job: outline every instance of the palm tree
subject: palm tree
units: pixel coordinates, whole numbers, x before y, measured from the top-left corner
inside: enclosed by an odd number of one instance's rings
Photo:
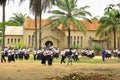
[[[35,38],[36,42],[35,40],[35,46],[38,46],[37,45],[37,24],[36,26],[37,22],[36,21],[38,20],[36,20],[38,16],[40,20],[40,24],[39,27],[40,25],[39,30],[39,48],[41,48],[41,42],[42,44],[41,37],[42,39],[41,33],[42,35],[41,28],[41,15],[43,11],[45,12],[49,7],[49,10],[54,2],[55,1],[57,0],[30,0],[30,9],[33,13],[34,15],[35,13]],[[20,2],[26,1],[24,0],[20,0]],[[36,47],[36,48],[37,48],[38,47]]]
[[[42,25],[41,25],[41,19],[42,19],[42,16],[41,16],[43,11],[45,12],[47,8],[50,8],[52,5],[53,2],[54,2],[55,0],[32,0],[30,1],[30,7],[33,13],[36,14],[37,17],[39,17],[39,48],[41,48],[41,43],[42,43],[42,36],[41,36],[42,35],[41,28]],[[37,36],[37,33],[36,33],[36,36]],[[38,31],[36,30],[35,32]],[[36,19],[35,21],[37,21]],[[36,41],[37,42],[37,40]],[[37,28],[36,28],[37,29]],[[37,39],[37,38],[36,39]],[[37,44],[37,43],[36,43]]]
[[[0,21],[0,45],[1,47],[2,39],[2,23]]]
[[[42,17],[41,19],[42,15],[41,17],[42,12],[45,12],[49,7],[49,10],[54,2],[55,1],[57,0],[30,0],[30,9],[33,13],[35,16],[35,37],[37,37],[37,21],[36,23],[37,19],[38,16],[40,21],[39,30],[39,48],[41,48],[41,42],[42,44],[41,40],[42,36],[41,38],[42,31],[41,33],[41,21]],[[35,38],[35,46],[37,49],[37,38]],[[24,2],[26,0],[20,0],[20,3]]]
[[[60,25],[62,24],[62,29],[67,29],[68,31],[68,48],[70,48],[70,34],[71,36],[70,31],[70,26],[72,25],[85,34],[86,34],[86,30],[85,27],[82,22],[81,23],[79,19],[85,19],[89,21],[90,21],[89,19],[84,16],[89,15],[91,16],[91,14],[85,10],[85,9],[89,7],[90,6],[80,7],[82,8],[77,8],[76,2],[77,4],[77,0],[58,0],[53,4],[59,8],[59,10],[53,10],[48,12],[53,14],[54,15],[48,18],[48,22],[47,22],[46,26],[50,26],[52,28],[56,28]]]
[[[2,50],[5,46],[5,8],[7,0],[0,0],[0,5],[2,6],[3,10],[3,14],[2,23],[3,21],[2,28],[3,28],[2,33]]]
[[[17,25],[22,26],[24,24],[25,18],[30,18],[27,14],[17,13],[13,13],[13,17],[10,17],[9,21],[14,23],[15,24],[19,24]]]
[[[114,38],[114,49],[116,49],[116,32],[119,31],[120,31],[120,19],[118,16],[117,18],[118,12],[119,11],[114,8],[116,6],[112,4],[111,4],[105,9],[105,13],[103,17],[101,17],[101,19],[99,21],[100,25],[96,32],[96,36],[100,35],[100,37],[106,36],[112,32],[113,32]]]

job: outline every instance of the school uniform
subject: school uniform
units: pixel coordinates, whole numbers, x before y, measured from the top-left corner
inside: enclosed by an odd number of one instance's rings
[[[52,65],[52,61],[53,53],[51,50],[48,50],[47,58],[48,62],[48,65]]]
[[[70,49],[68,57],[68,66],[69,64],[70,62],[72,66],[72,51]]]
[[[8,51],[8,62],[11,62],[11,57],[12,53],[10,48]]]
[[[62,50],[61,53],[61,62],[60,62],[62,65],[62,62],[65,63],[65,50]]]
[[[34,60],[38,59],[37,58],[37,51],[35,49],[33,52]]]
[[[43,52],[42,61],[41,59],[41,64],[42,64],[46,65],[47,55],[47,51],[45,49]]]
[[[14,53],[14,49],[11,49],[11,61],[14,61],[15,63]]]
[[[119,49],[117,54],[119,59],[120,57],[120,50]]]
[[[1,58],[1,62],[6,62],[5,56],[5,52],[3,51],[2,50]]]
[[[27,49],[26,49],[24,53],[24,57],[26,61],[27,60],[29,59],[29,51],[31,50]]]
[[[79,60],[78,55],[79,53],[76,49],[75,56],[75,61],[78,61]]]

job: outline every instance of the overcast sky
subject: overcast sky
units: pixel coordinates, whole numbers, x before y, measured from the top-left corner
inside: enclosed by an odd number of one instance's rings
[[[99,17],[103,16],[105,7],[107,7],[107,5],[111,4],[115,4],[120,3],[120,0],[78,0],[78,4],[77,2],[78,6],[78,7],[82,7],[88,5],[86,6],[90,6],[91,7],[87,10],[92,14],[93,18],[95,16],[101,16]],[[26,0],[25,3],[23,3],[20,7],[18,3],[19,1],[20,0],[15,0],[14,4],[13,2],[10,2],[10,3],[6,5],[6,21],[9,20],[10,17],[13,16],[13,13],[23,13],[23,14],[27,13],[30,17],[34,18],[32,14],[30,13],[29,8],[29,0]],[[2,7],[0,7],[0,21],[2,21]],[[49,15],[48,14],[44,14],[43,13],[42,18],[47,18]]]

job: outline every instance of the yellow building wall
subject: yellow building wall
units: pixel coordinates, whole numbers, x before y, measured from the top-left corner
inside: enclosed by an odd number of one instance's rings
[[[5,39],[5,47],[9,47],[10,46],[14,47],[14,44],[17,43],[18,43],[18,39],[21,41],[19,42],[23,42],[23,36],[15,35],[17,36],[13,35],[10,36],[9,34],[8,37],[6,34]],[[8,40],[9,40],[9,41],[8,42]]]

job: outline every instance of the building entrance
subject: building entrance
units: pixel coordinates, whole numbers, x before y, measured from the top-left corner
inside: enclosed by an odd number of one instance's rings
[[[47,47],[53,46],[53,42],[51,41],[46,41],[45,44],[46,48]]]

